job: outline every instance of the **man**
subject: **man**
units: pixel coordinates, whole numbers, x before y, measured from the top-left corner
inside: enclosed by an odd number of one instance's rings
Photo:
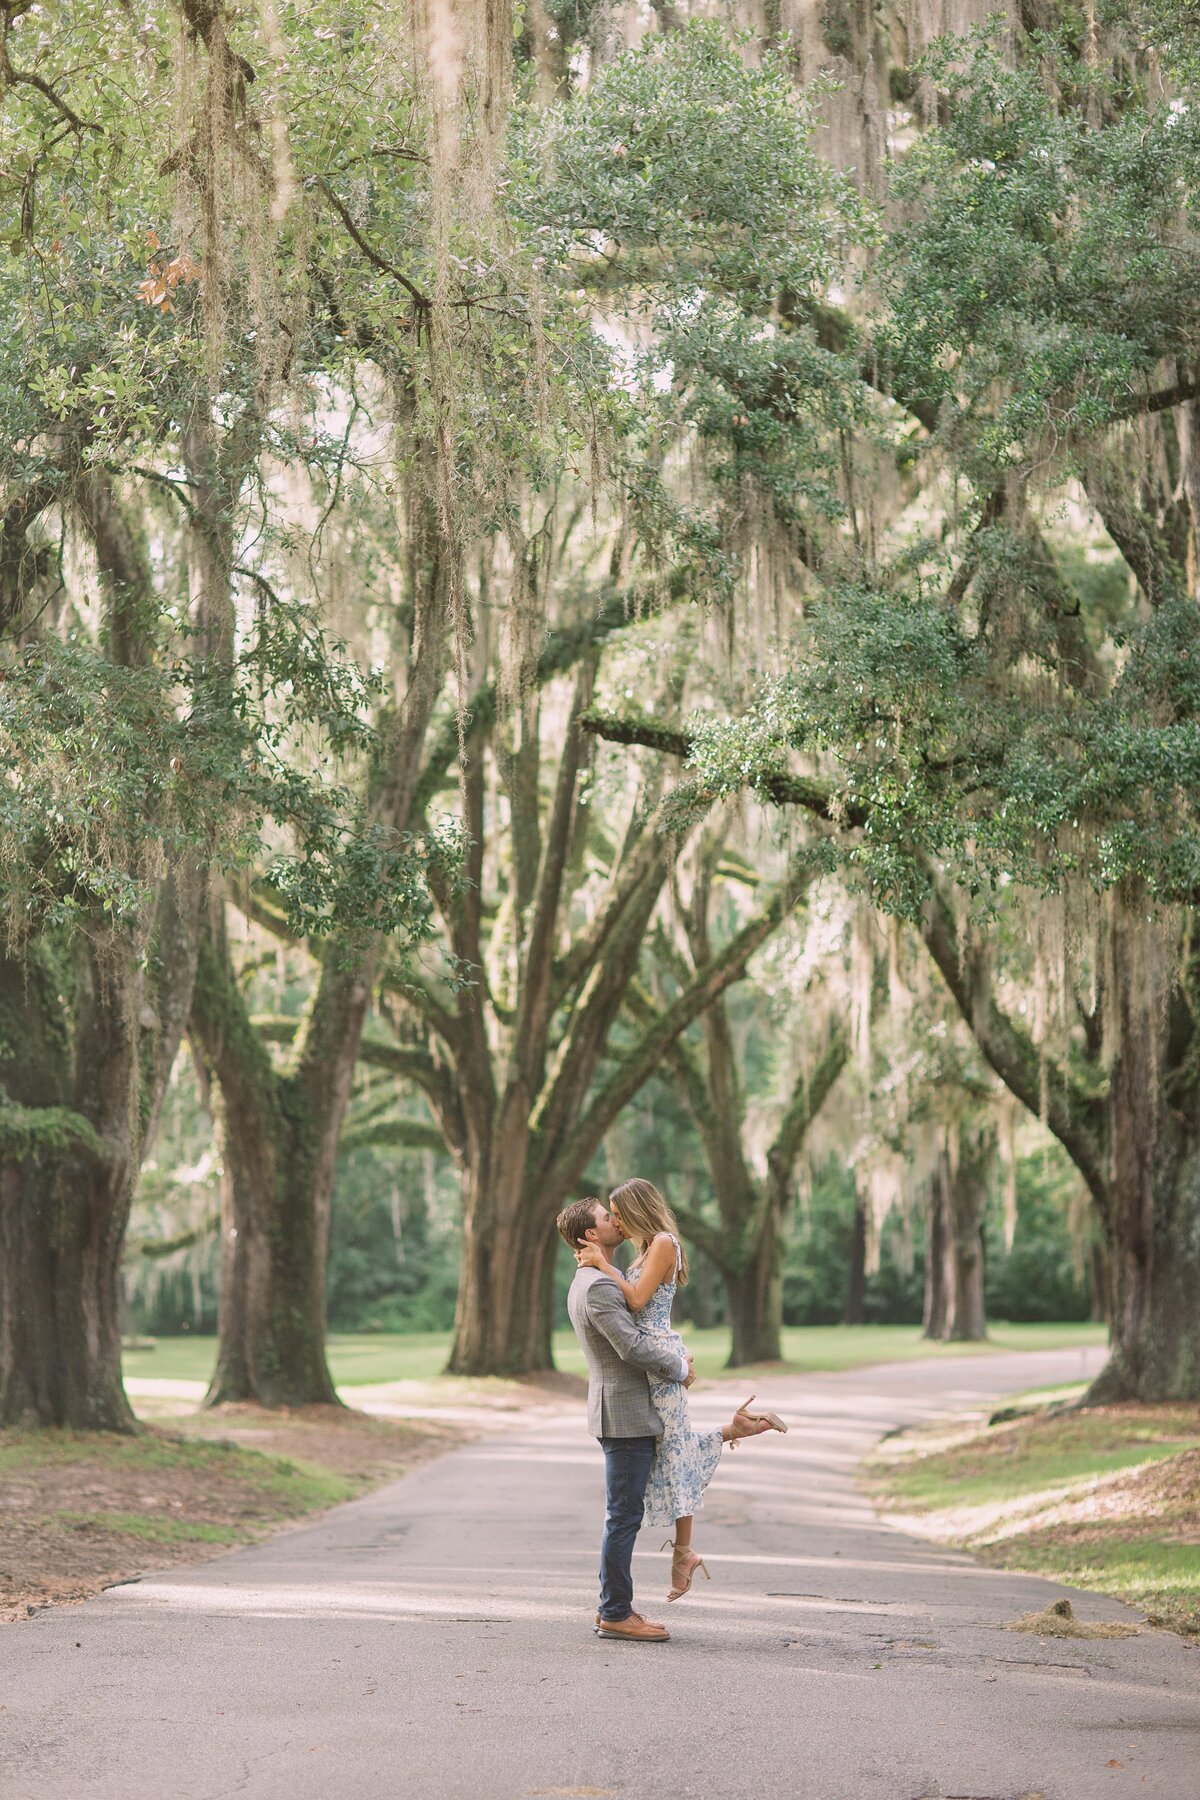
[[[633,1610],[632,1551],[643,1517],[644,1495],[662,1423],[651,1402],[647,1375],[688,1386],[695,1380],[691,1357],[664,1352],[661,1342],[636,1324],[614,1279],[601,1271],[585,1267],[578,1269],[568,1294],[568,1311],[589,1367],[588,1424],[604,1450],[606,1469],[606,1516],[601,1548],[600,1608],[595,1621],[600,1637],[645,1641],[667,1641],[669,1633]],[[597,1244],[609,1257],[623,1236],[602,1202],[582,1199],[566,1207],[557,1217],[558,1232],[573,1251],[589,1242]]]

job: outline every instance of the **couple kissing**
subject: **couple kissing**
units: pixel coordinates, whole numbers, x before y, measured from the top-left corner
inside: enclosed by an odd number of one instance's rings
[[[568,1295],[568,1313],[584,1352],[589,1373],[588,1428],[600,1441],[606,1465],[606,1510],[600,1561],[600,1601],[594,1624],[600,1637],[665,1642],[670,1633],[633,1610],[632,1555],[641,1523],[673,1527],[671,1602],[686,1595],[698,1570],[709,1571],[692,1546],[692,1524],[725,1443],[787,1427],[772,1411],[751,1411],[752,1395],[720,1430],[696,1431],[691,1426],[686,1391],[695,1379],[692,1360],[670,1322],[675,1290],[687,1281],[688,1266],[678,1227],[662,1194],[651,1182],[635,1177],[612,1191],[607,1207],[597,1199],[576,1200],[559,1214],[556,1226],[580,1265]],[[637,1254],[626,1276],[611,1263],[611,1253],[624,1240],[632,1240]]]

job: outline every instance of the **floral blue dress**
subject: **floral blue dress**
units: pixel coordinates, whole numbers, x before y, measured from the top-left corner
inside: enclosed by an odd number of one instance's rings
[[[676,1519],[692,1515],[703,1506],[703,1494],[718,1465],[723,1445],[720,1429],[697,1432],[691,1426],[686,1389],[680,1384],[649,1378],[651,1400],[664,1425],[645,1493],[645,1523],[658,1526],[673,1525]],[[636,1318],[641,1328],[663,1336],[672,1354],[683,1353],[683,1339],[671,1328],[671,1310],[678,1283],[675,1278],[661,1284]],[[676,1240],[676,1275],[682,1254]]]

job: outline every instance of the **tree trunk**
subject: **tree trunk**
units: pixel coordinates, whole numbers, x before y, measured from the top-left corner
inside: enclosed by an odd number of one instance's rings
[[[446,1372],[459,1375],[524,1375],[552,1368],[549,1295],[557,1240],[543,1192],[528,1192],[520,1172],[505,1168],[501,1158],[489,1157],[484,1169],[468,1169],[463,1188],[463,1224],[460,1273],[454,1339]]]
[[[982,1341],[987,1337],[984,1304],[984,1265],[982,1222],[986,1203],[989,1167],[995,1139],[989,1131],[971,1135],[960,1129],[958,1160],[949,1184],[951,1207],[949,1252],[953,1269],[949,1312],[944,1336],[953,1341]]]
[[[1091,1241],[1088,1268],[1090,1296],[1089,1318],[1092,1322],[1107,1323],[1110,1317],[1108,1260],[1103,1239],[1097,1235]]]
[[[1180,941],[1168,916],[1156,920],[1136,892],[1116,891],[1108,900],[1112,913],[1097,1022],[1102,1040],[1116,1045],[1106,1099],[1079,1092],[1059,1073],[1047,1082],[1031,1043],[995,1004],[985,960],[959,951],[951,909],[937,896],[922,921],[926,941],[987,1061],[1033,1112],[1041,1109],[1089,1187],[1104,1225],[1112,1348],[1109,1362],[1088,1391],[1087,1402],[1200,1400],[1200,1101],[1194,1067],[1198,978],[1195,955],[1177,982]]]
[[[0,1426],[29,1425],[129,1432],[135,1424],[122,1384],[119,1280],[121,1245],[133,1185],[122,1171],[103,1172],[68,1147],[46,1146],[18,1161],[0,1163]]]
[[[1200,1150],[1194,1142],[1159,1151],[1149,1227],[1143,1230],[1139,1207],[1129,1205],[1127,1196],[1114,1198],[1109,1238],[1112,1307],[1110,1360],[1089,1391],[1089,1402],[1102,1405],[1125,1399],[1149,1403],[1200,1400],[1200,1193]]]
[[[853,1220],[847,1297],[844,1313],[844,1324],[852,1326],[863,1325],[865,1313],[867,1219],[865,1195],[856,1192]]]
[[[782,1361],[783,1246],[780,1195],[768,1195],[762,1207],[760,1229],[751,1244],[749,1258],[738,1268],[721,1266],[727,1297],[731,1336],[731,1347],[726,1366],[732,1368],[758,1363]]]
[[[948,1237],[948,1208],[947,1175],[943,1159],[939,1158],[928,1192],[926,1210],[926,1241],[924,1286],[923,1337],[941,1341],[947,1334],[948,1299],[946,1253]]]
[[[219,907],[211,920],[192,1018],[193,1036],[210,1071],[224,1165],[217,1367],[205,1404],[248,1399],[269,1407],[338,1402],[324,1356],[328,1243],[336,1157],[383,940],[365,929],[329,939],[310,1012],[297,1036],[292,1071],[278,1074],[249,1019],[230,964]],[[425,736],[441,688],[447,653],[448,561],[436,510],[426,504],[411,547],[415,566],[414,623],[408,685],[402,705],[386,731],[387,751],[375,773],[368,811],[371,822],[396,837],[409,829]]]
[[[0,964],[0,1034],[12,1048],[3,1062],[3,1100],[0,1104],[0,1423],[130,1431],[135,1425],[122,1385],[119,1293],[121,1250],[138,1166],[139,1032],[141,981],[136,952],[120,939],[87,946],[76,959],[74,1018],[69,1017],[61,991],[69,981],[42,946],[34,945],[27,960]]]
[[[1200,1122],[1194,1097],[1173,1107],[1162,1103],[1163,1089],[1178,1091],[1186,1079],[1185,1069],[1151,1071],[1153,1051],[1145,1039],[1126,1032],[1113,1071],[1109,1102],[1113,1175],[1104,1210],[1112,1336],[1111,1359],[1089,1390],[1088,1401],[1099,1404],[1128,1399],[1149,1403],[1200,1400]]]
[[[698,1330],[714,1329],[723,1322],[722,1315],[723,1286],[718,1269],[709,1255],[700,1255],[693,1258],[687,1295],[689,1316]]]
[[[927,1216],[925,1293],[923,1336],[941,1341],[980,1341],[986,1338],[982,1225],[995,1138],[991,1131],[973,1132],[957,1124],[955,1143],[940,1153],[930,1189]]]
[[[1200,1400],[1200,1086],[1194,1073],[1199,962],[1192,952],[1179,974],[1180,936],[1169,918],[1153,919],[1137,892],[1115,894],[1110,902],[1110,940],[1102,994],[1109,1037],[1116,1045],[1106,1104],[1107,1166],[1103,1183],[1092,1186],[1103,1219],[1109,1276],[1111,1351],[1109,1362],[1088,1391],[1088,1403],[1134,1400],[1148,1403]]]
[[[324,1353],[329,1174],[317,1117],[299,1080],[277,1074],[241,1003],[219,923],[203,943],[192,1011],[193,1042],[209,1078],[212,1108],[222,1157],[220,1276],[217,1365],[204,1404],[253,1401],[269,1407],[338,1402]]]

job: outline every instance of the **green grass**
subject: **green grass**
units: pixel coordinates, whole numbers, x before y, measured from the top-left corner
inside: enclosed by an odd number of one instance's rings
[[[209,1444],[196,1440],[50,1429],[26,1431],[15,1429],[0,1434],[0,1475],[19,1476],[41,1468],[49,1470],[82,1463],[116,1471],[178,1470],[205,1473],[236,1474],[246,1454],[224,1445]]]
[[[890,1502],[908,1512],[935,1512],[955,1507],[987,1505],[1059,1488],[1155,1460],[1161,1460],[1191,1446],[1190,1440],[1182,1439],[1137,1444],[1105,1451],[1050,1449],[1024,1457],[1018,1470],[994,1467],[972,1476],[931,1458],[898,1471],[889,1484]]]
[[[124,1512],[72,1512],[59,1510],[54,1517],[69,1528],[95,1530],[108,1534],[126,1536],[159,1544],[192,1543],[237,1543],[243,1535],[234,1526]]]
[[[890,1445],[883,1445],[876,1467],[890,1506],[909,1512],[945,1512],[955,1507],[982,1507],[1082,1481],[1148,1462],[1157,1462],[1196,1446],[1200,1417],[1190,1406],[1158,1406],[1147,1411],[1125,1408],[1052,1415],[1043,1411],[1002,1426],[982,1427],[963,1443],[892,1462]]]
[[[783,1333],[787,1366],[796,1371],[831,1371],[887,1362],[1014,1350],[1032,1350],[1104,1344],[1105,1327],[1089,1323],[1011,1324],[993,1323],[989,1340],[984,1345],[936,1344],[922,1339],[917,1327],[880,1325],[789,1328]],[[338,1386],[368,1385],[404,1380],[430,1380],[443,1372],[449,1352],[449,1333],[331,1335],[328,1347],[329,1365]],[[154,1350],[129,1350],[124,1357],[125,1376],[208,1381],[215,1363],[215,1340],[208,1337],[160,1338]],[[685,1341],[696,1356],[697,1372],[709,1378],[729,1373],[724,1367],[729,1351],[729,1332],[724,1328],[703,1331],[684,1327]],[[554,1333],[555,1365],[566,1372],[584,1373],[584,1358],[572,1331]]]
[[[1077,1412],[1044,1409],[994,1427],[963,1421],[961,1435],[948,1443],[944,1427],[925,1427],[883,1442],[864,1472],[865,1483],[879,1506],[921,1522],[918,1527],[939,1541],[971,1550],[993,1565],[1052,1577],[1076,1586],[1110,1594],[1145,1610],[1153,1621],[1189,1635],[1200,1635],[1200,1544],[1196,1540],[1196,1520],[1200,1515],[1200,1407],[1183,1405],[1125,1406]],[[1091,1498],[1093,1482],[1115,1475],[1119,1478],[1105,1486],[1099,1515]]]
[[[155,1434],[85,1433],[51,1429],[31,1431],[16,1429],[0,1434],[0,1478],[26,1478],[80,1463],[116,1477],[163,1474],[202,1482],[214,1479],[241,1485],[255,1501],[285,1518],[341,1502],[359,1491],[354,1483],[328,1470],[226,1444],[186,1437]]]
[[[967,1442],[887,1465],[880,1479],[886,1484],[888,1504],[916,1514],[987,1505],[1063,1487],[1137,1465],[1165,1459],[1197,1444],[1198,1415],[1195,1408],[1156,1408],[1146,1414],[1124,1409],[1047,1416],[1042,1414],[976,1433]]]
[[[1200,1636],[1200,1545],[1167,1541],[1156,1535],[1130,1537],[1114,1534],[1058,1541],[1042,1537],[1021,1546],[1018,1566],[1031,1573],[1042,1574],[1084,1589],[1112,1594],[1147,1612],[1153,1620],[1190,1635]]]

